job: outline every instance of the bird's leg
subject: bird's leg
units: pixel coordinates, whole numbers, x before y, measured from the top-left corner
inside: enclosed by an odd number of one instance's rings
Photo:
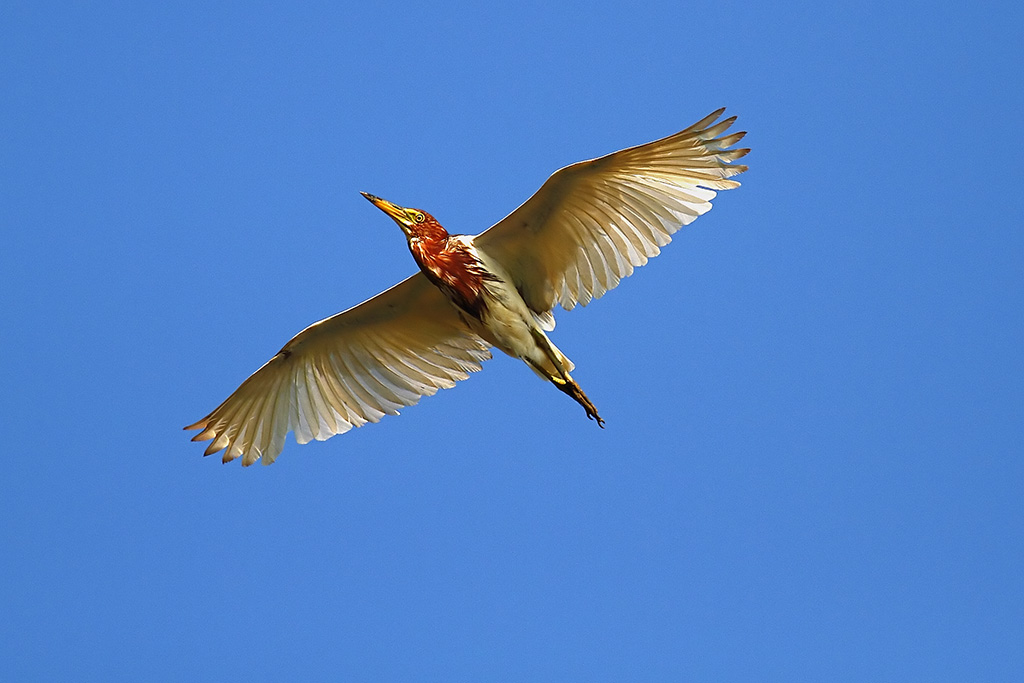
[[[541,330],[531,329],[531,333],[537,345],[541,348],[551,361],[554,367],[562,379],[566,382],[572,381],[567,371],[557,357],[546,335]]]
[[[555,352],[546,336],[540,330],[531,330],[532,335],[538,345],[550,359],[553,366],[558,374],[554,375],[543,368],[528,360],[531,365],[550,380],[558,389],[569,396],[584,408],[588,418],[596,421],[600,427],[604,429],[604,421],[599,415],[596,408],[569,373]]]

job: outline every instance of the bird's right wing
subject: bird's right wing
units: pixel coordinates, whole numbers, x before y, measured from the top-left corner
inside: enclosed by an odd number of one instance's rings
[[[716,122],[725,110],[720,109],[684,130],[663,139],[571,165],[554,173],[530,199],[494,226],[474,238],[474,245],[498,262],[509,272],[526,302],[535,313],[546,314],[558,303],[568,310],[602,296],[671,241],[671,234],[709,210],[716,191],[737,187],[739,183],[729,178],[746,170],[746,166],[729,163],[745,155],[749,149],[730,149],[745,133],[724,134],[736,117]]]
[[[323,440],[416,403],[422,396],[431,395],[441,388],[448,388],[481,368],[480,363],[490,357],[489,345],[468,328],[446,297],[419,272],[399,284],[353,308],[311,325],[288,342],[281,351],[252,375],[211,414],[184,429],[202,430],[193,441],[211,441],[206,456],[224,449],[223,462],[241,457],[246,467],[262,457],[264,464],[271,464],[283,448],[287,432],[293,431],[300,445],[312,439]]]

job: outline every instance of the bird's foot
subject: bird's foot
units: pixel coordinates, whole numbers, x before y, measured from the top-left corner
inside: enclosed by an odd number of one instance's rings
[[[551,381],[558,389],[572,398],[584,408],[588,419],[595,420],[603,430],[605,422],[599,415],[596,408],[579,386],[571,377],[564,379],[560,377],[552,377]]]

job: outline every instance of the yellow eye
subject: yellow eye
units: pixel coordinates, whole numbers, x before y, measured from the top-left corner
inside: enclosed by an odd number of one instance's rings
[[[415,216],[415,222],[418,223],[423,223],[425,219],[425,217],[423,213],[417,213]]]

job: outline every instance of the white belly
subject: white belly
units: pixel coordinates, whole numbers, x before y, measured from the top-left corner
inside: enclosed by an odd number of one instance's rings
[[[486,304],[482,320],[471,319],[467,321],[477,334],[510,356],[526,361],[537,374],[544,377],[537,367],[545,368],[551,373],[570,372],[574,365],[547,337],[543,328],[553,329],[553,319],[547,316],[543,327],[537,316],[531,311],[512,282],[508,273],[497,263],[478,250],[470,242],[469,247],[488,270],[498,279],[486,282],[484,293]],[[552,354],[561,367],[556,367],[552,359]],[[547,352],[541,344],[548,346]]]

